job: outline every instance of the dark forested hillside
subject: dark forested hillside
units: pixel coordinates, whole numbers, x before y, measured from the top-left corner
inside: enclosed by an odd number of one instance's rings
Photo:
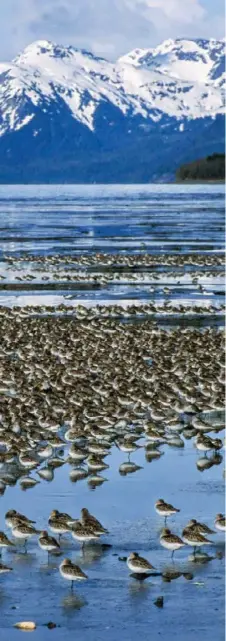
[[[178,181],[191,181],[195,180],[199,181],[218,180],[225,180],[225,154],[218,153],[214,153],[214,154],[190,163],[182,165],[177,171],[176,176]]]

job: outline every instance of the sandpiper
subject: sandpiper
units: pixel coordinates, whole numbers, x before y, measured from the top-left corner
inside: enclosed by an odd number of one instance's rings
[[[60,546],[56,539],[54,537],[50,536],[46,530],[45,530],[41,532],[41,533],[38,540],[40,548],[48,553],[48,557],[49,557],[49,553],[54,552],[60,550]]]
[[[40,530],[38,530],[33,527],[32,526],[25,523],[18,522],[12,529],[12,533],[15,538],[19,539],[24,541],[24,546],[26,550],[27,541],[32,537],[38,534],[40,534]]]
[[[82,571],[80,567],[72,563],[70,559],[64,559],[60,565],[59,568],[60,572],[64,579],[71,581],[71,589],[73,589],[73,582],[76,581],[82,581],[87,579],[88,578],[86,574]]]
[[[52,532],[59,535],[59,541],[60,539],[62,534],[66,533],[70,531],[70,527],[68,524],[68,518],[62,518],[57,515],[57,511],[53,510],[50,515],[49,519],[48,520],[49,527]]]
[[[9,547],[13,547],[15,544],[11,541],[8,538],[4,532],[0,532],[0,548]],[[2,553],[3,552],[0,552],[0,557]]]
[[[127,561],[127,565],[130,570],[134,573],[139,574],[149,574],[151,570],[155,570],[154,566],[148,561],[144,558],[139,556],[139,554],[135,552],[133,552],[128,556]]]
[[[32,456],[28,454],[21,454],[23,453],[19,454],[19,462],[21,466],[27,469],[33,469],[37,467],[38,465],[38,461]]]
[[[196,531],[200,533],[201,534],[215,534],[214,530],[210,529],[205,523],[201,523],[199,522],[195,519],[191,519],[187,524],[184,529],[186,529],[190,528],[194,531]]]
[[[172,505],[167,503],[162,499],[158,499],[155,504],[155,509],[157,513],[165,518],[165,524],[168,517],[180,512],[180,509],[176,508]]]
[[[226,519],[224,515],[220,513],[216,515],[215,521],[215,525],[216,529],[220,530],[221,531],[226,531]]]
[[[87,508],[83,508],[81,511],[81,521],[84,526],[92,526],[97,535],[106,534],[108,533],[108,530],[92,515],[90,513]]]
[[[129,458],[130,456],[130,454],[136,451],[142,447],[134,442],[129,442],[125,440],[117,440],[119,441],[115,441],[117,447],[123,452],[127,453],[128,455]]]
[[[77,521],[78,520],[72,517],[67,513],[60,512],[57,510],[53,510],[51,513],[50,518],[53,518],[61,520],[66,522],[68,526],[72,525],[73,523]]]
[[[184,543],[194,548],[194,553],[195,555],[196,547],[201,547],[204,545],[211,545],[209,544],[213,543],[195,529],[194,531],[192,527],[187,527],[183,529],[182,535]]]
[[[91,470],[98,471],[99,471],[110,468],[109,467],[109,465],[103,462],[102,458],[94,455],[89,455],[87,459],[88,468]]]
[[[172,557],[174,556],[174,552],[182,547],[184,547],[185,543],[180,537],[172,533],[169,529],[165,528],[164,528],[161,533],[160,538],[160,544],[167,549],[171,551],[172,551]]]
[[[72,524],[71,531],[72,537],[76,540],[82,543],[82,548],[86,542],[98,540],[100,535],[96,533],[96,529],[91,525],[84,525],[80,522],[78,522],[73,525]]]
[[[20,513],[13,509],[14,510],[10,510],[5,514],[5,518],[6,526],[10,528],[13,526],[13,519],[17,518],[16,519],[29,525],[30,524],[31,525],[35,523],[36,522],[28,518],[24,515]]]

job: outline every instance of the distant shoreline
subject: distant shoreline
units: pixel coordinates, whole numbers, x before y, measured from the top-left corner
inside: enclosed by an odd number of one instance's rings
[[[225,180],[223,179],[218,179],[220,180],[214,179],[202,180],[198,180],[192,179],[194,180],[176,180],[173,184],[225,184]],[[173,183],[166,183],[168,184],[172,184]]]
[[[200,185],[204,185],[206,184],[213,185],[217,184],[222,185],[226,184],[224,179],[214,180],[216,179],[208,180],[180,180],[176,179],[171,181],[164,180],[166,181],[136,182],[74,182],[20,182],[0,182],[0,187],[17,187],[27,186],[25,187],[34,186],[62,186],[60,187],[69,186],[88,186],[92,187],[99,186],[135,186],[164,185],[194,185],[192,184]]]

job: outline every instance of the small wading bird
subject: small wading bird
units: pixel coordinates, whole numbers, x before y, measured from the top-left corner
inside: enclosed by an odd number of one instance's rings
[[[76,581],[82,581],[88,579],[87,575],[82,571],[80,567],[72,563],[71,560],[66,558],[62,562],[59,567],[60,572],[63,578],[67,580],[71,581],[71,590],[73,590],[73,583]]]
[[[48,562],[49,560],[49,553],[58,551],[60,550],[60,546],[56,539],[48,534],[48,532],[44,530],[41,533],[38,540],[40,548],[48,553]]]
[[[167,518],[175,514],[180,512],[180,509],[175,508],[173,505],[167,503],[162,499],[158,499],[155,504],[155,509],[158,514],[164,517],[165,521],[165,525],[166,523]]]
[[[127,561],[127,565],[130,570],[141,578],[143,577],[144,578],[150,574],[152,570],[155,570],[154,566],[148,561],[137,553],[133,552],[128,556]]]
[[[172,552],[171,558],[172,557],[173,559],[174,553],[174,552],[185,546],[185,542],[178,536],[172,533],[169,529],[165,528],[164,528],[161,533],[160,538],[160,544],[164,547]]]

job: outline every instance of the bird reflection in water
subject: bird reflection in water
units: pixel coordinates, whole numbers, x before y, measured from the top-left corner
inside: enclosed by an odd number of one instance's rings
[[[68,614],[73,613],[74,610],[79,610],[87,604],[87,602],[84,598],[79,595],[73,594],[71,593],[64,597],[61,603],[62,607],[67,613]]]

